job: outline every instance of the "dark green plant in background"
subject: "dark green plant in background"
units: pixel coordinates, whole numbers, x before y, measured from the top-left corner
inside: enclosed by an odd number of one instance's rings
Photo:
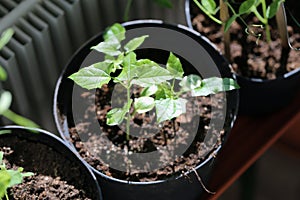
[[[12,95],[9,91],[1,89],[0,92],[0,114],[9,120],[19,125],[31,127],[38,127],[38,125],[32,121],[12,111],[10,108],[12,101]],[[13,35],[14,33],[13,29],[8,29],[2,33],[0,40],[0,50],[7,44]],[[8,76],[5,70],[1,65],[0,68],[0,81],[3,82],[7,80]]]
[[[251,26],[258,26],[265,29],[266,41],[271,41],[271,37],[269,23],[269,19],[273,18],[276,14],[278,10],[280,5],[285,0],[273,0],[268,6],[265,0],[246,0],[242,2],[237,11],[234,9],[230,1],[226,0],[220,0],[218,5],[214,0],[193,0],[196,5],[209,17],[217,23],[220,24],[224,24],[224,31],[226,32],[230,27],[233,22],[238,18],[241,20],[246,27],[246,31],[250,34],[252,34],[251,30]],[[244,15],[254,14],[261,23],[261,24],[248,25],[244,20]],[[220,17],[216,16],[218,12],[220,12]],[[259,37],[262,35],[256,35],[254,32],[253,34]]]
[[[172,8],[172,4],[171,0],[150,0],[152,1],[161,7],[168,8]],[[126,6],[123,18],[124,21],[128,21],[128,19],[129,21],[130,9],[134,0],[127,0]]]
[[[80,86],[87,89],[93,89],[100,88],[111,81],[115,83],[123,86],[126,91],[126,99],[122,108],[112,108],[107,114],[107,126],[119,125],[126,119],[126,139],[130,140],[130,123],[136,113],[145,113],[155,108],[156,117],[157,123],[173,119],[186,112],[186,106],[187,100],[181,94],[189,93],[193,96],[205,96],[216,93],[240,88],[233,79],[227,78],[222,78],[214,77],[203,79],[198,75],[192,74],[184,76],[184,71],[180,60],[171,51],[165,68],[150,59],[141,59],[137,60],[136,55],[134,51],[141,45],[149,35],[144,35],[132,39],[122,47],[121,43],[125,38],[125,28],[119,24],[115,24],[108,29],[104,35],[104,41],[91,48],[105,54],[105,60],[83,68],[69,77]],[[134,84],[142,89],[141,94],[138,98],[131,99],[131,91]]]
[[[245,27],[245,33],[251,35],[257,38],[257,43],[262,37],[264,32],[265,39],[269,44],[272,40],[270,30],[270,20],[276,17],[276,22],[277,28],[280,36],[282,51],[281,49],[282,54],[281,55],[280,66],[277,70],[276,74],[281,75],[287,72],[286,66],[289,55],[291,49],[295,50],[299,50],[299,49],[292,47],[288,34],[286,17],[284,5],[285,0],[274,0],[270,1],[262,0],[247,0],[243,1],[225,0],[219,0],[219,2],[212,0],[193,0],[194,3],[210,18],[217,23],[223,26],[224,48],[224,54],[227,59],[231,61],[230,48],[230,34],[228,30],[234,21],[239,20]],[[258,20],[258,22],[253,24],[249,24],[244,20],[251,15],[255,16]],[[292,19],[294,19],[292,15]]]

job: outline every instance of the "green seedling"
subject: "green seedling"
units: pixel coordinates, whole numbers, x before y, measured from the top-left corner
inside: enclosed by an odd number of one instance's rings
[[[238,18],[245,24],[246,28],[246,32],[255,36],[259,38],[261,35],[252,31],[251,26],[261,27],[265,29],[266,40],[271,42],[271,37],[269,23],[269,19],[273,18],[276,14],[278,10],[280,5],[285,0],[273,0],[268,6],[265,0],[246,0],[240,5],[238,10],[236,11],[228,0],[220,0],[220,4],[218,6],[214,0],[201,0],[200,2],[197,0],[193,0],[196,5],[209,17],[217,23],[224,25],[224,31],[226,32],[230,27],[233,22]],[[243,18],[244,15],[248,15],[252,13],[255,15],[262,24],[247,25]],[[220,12],[220,17],[216,16],[219,10]],[[226,17],[224,19],[222,15]]]
[[[4,162],[3,161],[3,156],[4,154],[1,150],[0,153],[0,196],[1,200],[4,196],[7,199],[5,200],[9,200],[8,193],[7,195],[7,190],[15,185],[22,183],[24,177],[28,177],[34,175],[34,173],[30,172],[23,172],[23,168],[21,167],[20,166],[17,170],[11,169],[7,169]]]
[[[137,59],[136,55],[134,51],[141,45],[149,35],[145,35],[131,39],[129,42],[122,46],[121,43],[125,38],[125,28],[119,24],[115,24],[108,29],[104,35],[104,41],[91,48],[105,54],[105,60],[83,68],[68,77],[83,88],[90,89],[100,88],[111,81],[124,87],[127,95],[123,107],[117,108],[112,108],[107,114],[107,126],[119,125],[126,119],[126,139],[130,140],[130,123],[136,113],[146,113],[153,109],[156,109],[156,119],[158,123],[175,118],[186,112],[186,107],[187,99],[180,97],[185,93],[190,93],[192,97],[199,96],[205,96],[216,93],[240,88],[233,79],[227,78],[221,78],[215,77],[204,79],[195,74],[192,74],[184,76],[184,71],[180,59],[170,52],[165,68],[150,59]],[[142,89],[140,97],[131,99],[131,91],[134,84]],[[174,87],[176,83],[179,87]]]
[[[193,0],[194,3],[209,17],[214,21],[222,26],[224,40],[224,54],[227,59],[231,61],[230,45],[231,41],[230,36],[229,29],[234,21],[237,19],[244,24],[245,28],[245,33],[253,36],[257,38],[256,42],[258,43],[262,36],[261,30],[265,32],[265,37],[267,42],[270,43],[272,38],[271,39],[270,27],[269,23],[271,18],[276,17],[276,22],[278,31],[280,36],[282,49],[282,53],[280,61],[280,66],[277,70],[276,74],[281,75],[287,72],[286,64],[288,60],[289,56],[290,49],[300,50],[296,48],[293,48],[289,38],[286,19],[284,6],[283,4],[285,0],[273,0],[268,4],[266,0],[246,0],[241,3],[238,7],[234,7],[232,3],[237,3],[233,0],[219,0],[219,5],[213,0]],[[244,18],[251,14],[255,15],[259,22],[256,24],[247,24]],[[242,71],[246,70],[241,67]],[[216,15],[219,13],[219,16]]]

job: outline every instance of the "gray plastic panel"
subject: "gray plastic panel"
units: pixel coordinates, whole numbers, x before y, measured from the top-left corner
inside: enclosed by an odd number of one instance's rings
[[[0,6],[0,16],[1,18],[6,15],[9,11],[8,9],[1,5]]]
[[[28,21],[22,18],[20,20],[18,24],[21,29],[29,35],[32,39],[36,54],[42,78],[46,84],[46,88],[50,90],[50,91],[54,88],[55,82],[59,74],[58,65],[55,59],[54,50],[51,40],[49,29],[48,25],[42,21],[41,21],[32,14],[30,18],[35,20]]]
[[[120,22],[120,20],[122,19],[118,18],[118,14],[116,10],[116,7],[119,6],[119,5],[115,3],[115,0],[100,0],[99,3],[99,9],[102,16],[102,21],[104,22],[103,24],[105,27],[110,25],[116,22]]]
[[[87,28],[89,38],[96,34],[100,32],[104,27],[103,22],[103,20],[100,13],[102,12],[99,9],[99,0],[81,0],[80,3],[81,1],[82,11],[83,9],[84,22]]]
[[[19,18],[25,15],[32,10],[35,6],[40,0],[30,0],[22,1],[18,4],[15,2],[11,0],[1,0],[0,3],[0,5],[6,8],[7,8],[7,10],[11,11],[1,18],[0,25],[0,32],[2,32],[9,27],[13,26],[17,21]]]
[[[52,6],[54,7],[54,4],[58,7],[65,11],[66,20],[69,31],[71,33],[70,36],[72,43],[71,42],[74,51],[78,49],[87,39],[86,27],[85,26],[82,11],[81,5],[79,0],[71,0],[67,1],[55,0],[50,1],[45,1],[45,2],[49,7]]]
[[[19,64],[19,69],[21,73],[22,77],[24,81],[26,92],[31,100],[35,105],[35,109],[32,109],[33,112],[38,112],[33,116],[35,120],[39,120],[42,113],[43,107],[42,103],[46,102],[43,95],[40,94],[41,91],[44,91],[45,87],[44,86],[45,82],[43,80],[41,76],[41,72],[38,65],[35,51],[32,42],[31,38],[21,30],[15,26],[15,33],[13,37],[8,45],[9,48],[16,53],[16,57]]]
[[[26,105],[31,105],[29,101],[29,97],[25,94],[24,80],[23,80],[20,72],[20,68],[17,62],[14,52],[9,49],[8,47],[4,47],[0,52],[0,64],[6,71],[8,75],[8,77],[7,81],[3,84],[4,89],[8,89],[10,91],[14,94],[13,99],[13,109],[17,110],[23,114],[28,115],[30,114],[29,110],[29,106],[23,106]]]
[[[19,5],[15,2],[11,0],[1,0],[1,5],[2,5],[10,11],[14,9],[14,8],[18,6]]]
[[[52,38],[52,42],[54,46],[56,55],[58,62],[62,69],[63,67],[67,61],[70,57],[72,53],[71,47],[71,43],[69,35],[70,35],[68,30],[67,28],[66,21],[64,15],[64,13],[60,8],[56,7],[56,8],[38,5],[37,5],[35,11],[34,9],[34,14],[35,14],[44,21],[49,24],[51,34]]]

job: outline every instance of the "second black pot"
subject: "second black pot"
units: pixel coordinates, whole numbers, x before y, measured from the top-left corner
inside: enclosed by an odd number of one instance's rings
[[[254,78],[250,78],[246,77],[236,74],[238,84],[240,85],[239,93],[240,92],[239,114],[246,115],[261,115],[270,114],[279,110],[285,107],[292,101],[294,96],[300,92],[300,67],[275,79],[271,80],[260,79]],[[189,0],[186,0],[185,5],[185,11],[187,23],[190,29],[194,29],[191,21],[193,17],[192,12],[191,14],[193,1]]]

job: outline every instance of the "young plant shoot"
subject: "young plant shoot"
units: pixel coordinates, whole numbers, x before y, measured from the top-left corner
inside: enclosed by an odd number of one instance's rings
[[[120,44],[125,38],[125,28],[119,24],[114,24],[104,33],[104,41],[91,48],[105,54],[105,60],[83,68],[68,77],[80,86],[87,89],[93,89],[100,88],[111,81],[117,84],[121,84],[124,88],[127,95],[123,107],[117,108],[112,108],[107,114],[107,119],[106,123],[111,126],[115,125],[119,125],[126,119],[126,139],[130,140],[130,123],[136,113],[145,113],[155,108],[156,118],[158,123],[175,118],[186,112],[186,106],[187,100],[181,97],[181,95],[188,92],[193,96],[205,96],[216,93],[240,88],[233,79],[227,78],[221,78],[215,77],[204,79],[195,74],[184,76],[184,71],[180,60],[171,51],[170,53],[165,68],[150,59],[138,59],[134,51],[141,45],[149,35],[145,35],[131,39],[128,43],[123,46]],[[138,98],[131,99],[131,91],[134,84],[143,90]],[[175,90],[175,83],[179,81],[179,89]]]
[[[15,185],[22,183],[24,177],[28,177],[34,175],[32,172],[25,172],[24,174],[22,166],[21,168],[20,166],[17,170],[11,169],[6,169],[6,167],[3,161],[3,156],[4,154],[1,150],[0,153],[0,199],[2,199],[5,195],[6,200],[9,200],[7,192],[8,188],[9,188]]]
[[[209,17],[217,23],[220,24],[224,24],[224,31],[226,32],[230,27],[233,22],[238,18],[245,24],[246,28],[246,32],[255,36],[259,38],[261,35],[256,33],[252,31],[251,26],[257,26],[261,27],[265,29],[266,39],[267,41],[271,41],[271,37],[269,25],[269,19],[273,18],[276,14],[278,10],[280,5],[285,0],[273,0],[268,6],[265,0],[246,0],[240,5],[238,10],[236,11],[233,7],[228,0],[220,0],[220,6],[217,5],[214,0],[201,0],[201,3],[197,0],[193,0],[196,5]],[[248,15],[252,12],[262,24],[248,25],[243,19],[242,15]],[[222,18],[222,14],[224,16],[228,16],[228,18],[223,20],[224,19],[219,19],[216,15],[220,10],[220,18]],[[230,8],[231,14],[228,12]],[[226,5],[222,7],[221,5]]]

